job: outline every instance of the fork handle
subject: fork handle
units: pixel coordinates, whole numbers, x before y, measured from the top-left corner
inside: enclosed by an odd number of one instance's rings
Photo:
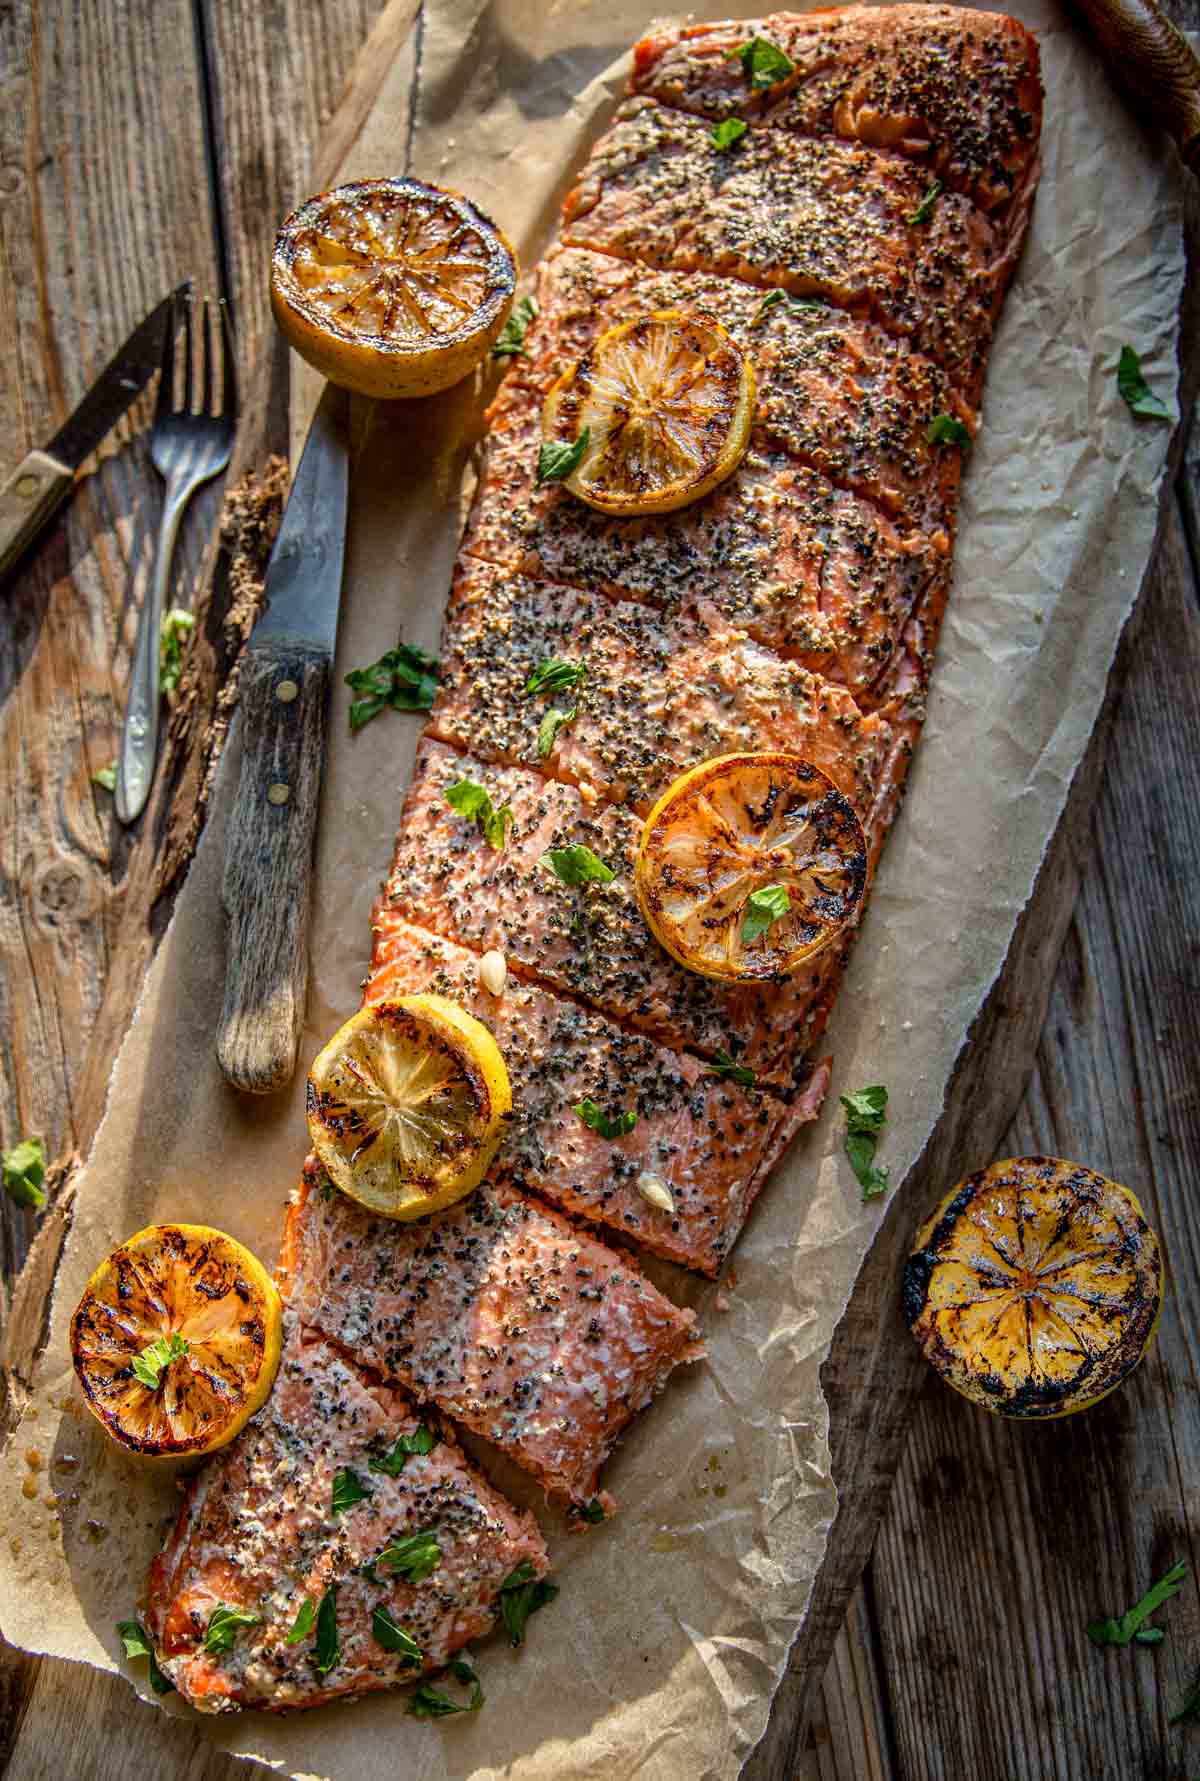
[[[153,780],[158,743],[160,702],[160,644],[166,593],[180,522],[187,499],[187,488],[171,479],[167,486],[150,585],[139,620],[128,700],[118,756],[114,801],[116,815],[123,824],[133,823],[145,807]]]
[[[243,761],[231,816],[221,898],[228,918],[225,993],[217,1040],[217,1058],[228,1081],[243,1092],[265,1094],[282,1088],[292,1077],[305,1010],[312,873],[331,666],[328,653],[299,642],[270,637],[256,646],[252,639],[238,681]]]
[[[61,504],[73,485],[74,475],[71,469],[51,454],[40,450],[32,450],[0,486],[0,580],[15,565],[33,539]]]

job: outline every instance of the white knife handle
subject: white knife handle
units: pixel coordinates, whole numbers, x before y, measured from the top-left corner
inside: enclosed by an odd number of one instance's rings
[[[35,536],[58,508],[73,485],[74,475],[70,468],[47,452],[33,450],[0,487],[0,580],[13,568]]]
[[[239,689],[243,760],[231,816],[221,899],[228,919],[225,993],[217,1040],[218,1062],[230,1084],[247,1093],[269,1093],[284,1087],[293,1073],[306,1000],[311,883],[331,664],[326,653],[276,639],[248,650],[241,669]]]

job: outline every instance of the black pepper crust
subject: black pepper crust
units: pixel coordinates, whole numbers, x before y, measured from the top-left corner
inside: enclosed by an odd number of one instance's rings
[[[1011,216],[1036,175],[1043,100],[1037,41],[1014,17],[925,4],[769,16],[759,21],[699,25],[653,31],[635,47],[632,90],[710,119],[736,115],[800,135],[855,140],[905,157],[996,216]],[[728,53],[756,32],[778,45],[795,65],[793,74],[768,90],[749,90],[738,60]]]
[[[849,691],[769,651],[713,614],[669,616],[632,602],[616,602],[533,581],[477,560],[461,558],[443,630],[440,689],[430,716],[429,734],[485,758],[530,766],[643,813],[681,771],[716,754],[765,747],[792,750],[822,768],[862,814],[871,810],[893,734],[887,717],[862,714]],[[548,757],[538,753],[541,704],[524,693],[533,669],[548,656],[588,662],[587,694],[574,721],[560,730]]]
[[[964,394],[978,389],[998,310],[1019,253],[1024,228],[999,230],[971,201],[951,192],[942,194],[926,224],[909,224],[928,188],[928,174],[907,160],[836,140],[810,141],[781,130],[751,129],[733,157],[714,154],[706,122],[636,97],[624,103],[564,205],[562,242],[665,269],[732,275],[754,285],[824,298],[836,307],[873,318],[935,360]]]
[[[641,821],[624,807],[585,801],[577,788],[520,768],[491,763],[427,739],[419,749],[399,831],[393,865],[373,920],[378,935],[397,917],[480,953],[498,947],[511,968],[675,1048],[713,1058],[722,1048],[758,1073],[759,1085],[786,1091],[804,1086],[809,1074],[806,1055],[822,1015],[836,959],[825,953],[794,978],[772,985],[718,983],[683,968],[653,940],[641,918],[633,888],[634,860],[641,835]],[[449,786],[464,777],[486,785],[495,805],[508,804],[514,818],[506,848],[497,850],[457,817],[445,800]],[[586,845],[615,873],[614,880],[567,887],[540,863],[547,849]]]
[[[786,1137],[818,1112],[826,1078],[815,1079],[798,1045],[794,1058],[796,1082],[780,1097],[735,1085],[686,1052],[660,1045],[560,993],[511,975],[501,998],[492,997],[478,982],[478,955],[383,908],[377,910],[367,999],[387,999],[401,986],[451,996],[489,1026],[508,1064],[513,1086],[513,1113],[489,1177],[534,1193],[558,1208],[617,1230],[656,1254],[711,1275],[717,1273]],[[609,1112],[633,1112],[636,1126],[616,1141],[590,1129],[576,1109],[587,1098]],[[666,1185],[675,1205],[668,1215],[648,1202],[638,1185],[645,1173]]]
[[[581,249],[557,248],[540,265],[537,281],[538,314],[525,337],[525,357],[517,360],[488,416],[493,426],[502,419],[516,389],[529,389],[540,401],[550,383],[584,353],[601,333],[646,311],[696,306],[715,316],[753,364],[757,383],[754,446],[761,453],[781,452],[824,477],[837,490],[850,492],[875,506],[902,532],[943,533],[949,549],[962,465],[961,453],[929,444],[927,426],[940,412],[955,415],[973,432],[978,418],[937,364],[875,324],[813,299],[789,300],[738,281],[697,272],[664,272]]]

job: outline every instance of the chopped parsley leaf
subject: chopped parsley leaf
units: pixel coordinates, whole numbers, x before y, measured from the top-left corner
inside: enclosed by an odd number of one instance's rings
[[[526,1623],[530,1615],[555,1599],[559,1592],[558,1587],[546,1578],[536,1576],[530,1561],[526,1560],[516,1566],[501,1585],[500,1604],[501,1618],[513,1648],[518,1648],[523,1642]]]
[[[441,1553],[435,1529],[424,1529],[390,1543],[373,1561],[376,1567],[383,1567],[413,1583],[419,1583],[436,1571],[441,1563]]]
[[[728,117],[718,122],[710,136],[710,144],[718,153],[727,153],[747,134],[748,126],[744,120],[736,117]]]
[[[447,788],[446,801],[466,820],[475,823],[493,849],[501,850],[505,847],[507,827],[512,825],[515,819],[510,806],[506,804],[497,809],[485,788],[475,782],[464,779]]]
[[[551,753],[559,731],[562,727],[569,726],[578,715],[579,707],[577,703],[569,708],[552,707],[546,711],[539,725],[537,744],[539,757],[544,759]]]
[[[752,892],[746,901],[741,933],[742,940],[747,943],[754,941],[766,932],[778,920],[789,912],[791,905],[789,893],[784,885],[766,885]]]
[[[134,1620],[117,1622],[117,1631],[122,1640],[126,1658],[148,1657],[149,1663],[148,1678],[155,1694],[164,1695],[174,1691],[174,1684],[159,1668],[153,1647],[140,1623]]]
[[[145,1347],[132,1361],[132,1372],[148,1389],[157,1390],[164,1369],[175,1360],[188,1354],[188,1342],[175,1331],[167,1336],[159,1338]]]
[[[299,1643],[311,1633],[316,1616],[316,1606],[311,1598],[305,1598],[301,1604],[291,1628],[286,1636],[286,1644],[293,1645]]]
[[[845,1152],[863,1191],[863,1201],[882,1195],[890,1185],[887,1167],[875,1165],[874,1160],[879,1134],[885,1122],[888,1092],[883,1085],[874,1085],[839,1097],[846,1115]]]
[[[578,1511],[582,1519],[593,1525],[601,1523],[606,1519],[604,1509],[598,1498],[593,1498]]]
[[[967,452],[971,449],[972,439],[970,432],[961,420],[946,413],[940,413],[931,420],[926,431],[927,443],[941,445],[955,445]]]
[[[401,712],[429,711],[437,691],[438,660],[416,647],[401,642],[369,667],[353,670],[345,676],[345,684],[362,696],[350,703],[349,720],[351,730],[357,732],[388,707]]]
[[[211,1613],[207,1626],[204,1643],[205,1650],[211,1654],[220,1654],[232,1648],[238,1627],[260,1624],[262,1617],[247,1611],[219,1604]]]
[[[518,299],[491,350],[491,357],[498,359],[519,356],[528,356],[524,348],[524,340],[529,327],[539,311],[536,298],[527,295]]]
[[[1141,369],[1140,356],[1129,344],[1122,346],[1117,369],[1117,379],[1119,392],[1133,413],[1140,417],[1170,421],[1172,417],[1166,405],[1150,388]]]
[[[340,1662],[341,1655],[336,1616],[336,1585],[330,1585],[323,1594],[317,1612],[317,1635],[313,1663],[318,1674],[324,1676]]]
[[[606,883],[612,882],[616,875],[611,868],[604,864],[586,844],[576,844],[565,848],[549,850],[541,856],[540,863],[549,868],[566,885],[576,887],[591,881]]]
[[[46,1160],[44,1142],[39,1135],[18,1142],[14,1147],[0,1151],[0,1169],[5,1193],[15,1204],[37,1211],[43,1210],[48,1201],[44,1183]]]
[[[921,201],[907,219],[910,226],[926,225],[931,219],[935,205],[943,189],[941,180],[934,179],[930,185]]]
[[[460,1683],[471,1688],[471,1695],[466,1703],[457,1703],[427,1683],[418,1686],[409,1697],[408,1714],[418,1718],[434,1718],[460,1713],[478,1711],[485,1699],[476,1671],[464,1660],[456,1657],[448,1666],[448,1672]]]
[[[169,705],[173,702],[182,673],[184,657],[184,641],[195,628],[195,618],[183,609],[171,609],[165,613],[161,622],[159,664],[159,694],[166,699]]]
[[[375,1607],[372,1617],[372,1632],[375,1639],[384,1649],[402,1656],[409,1662],[423,1663],[424,1655],[422,1649],[407,1631],[393,1619],[386,1605],[380,1604]]]
[[[380,1459],[370,1458],[369,1465],[371,1470],[393,1477],[398,1476],[411,1456],[428,1454],[436,1446],[438,1438],[432,1430],[422,1423],[413,1433],[400,1435],[390,1452]]]
[[[534,696],[544,693],[555,693],[572,689],[584,681],[587,671],[586,663],[574,663],[563,658],[549,657],[541,660],[533,670],[524,689],[527,696]]]
[[[756,1072],[751,1068],[739,1065],[729,1052],[723,1048],[717,1048],[715,1061],[708,1065],[710,1074],[719,1077],[728,1078],[741,1087],[752,1087],[756,1081]]]
[[[567,480],[578,467],[590,443],[590,430],[585,427],[574,442],[547,441],[542,444],[539,453],[536,475],[536,486]]]
[[[339,1514],[369,1497],[371,1493],[355,1471],[350,1468],[342,1468],[335,1473],[332,1485],[331,1502],[331,1514]]]
[[[774,86],[794,72],[795,65],[782,49],[768,39],[756,35],[743,44],[737,46],[726,52],[726,59],[739,58],[745,76],[753,90],[763,90]]]
[[[1142,1643],[1147,1642],[1141,1630],[1145,1620],[1162,1605],[1178,1593],[1189,1570],[1188,1564],[1181,1560],[1152,1585],[1149,1591],[1129,1610],[1118,1618],[1110,1617],[1090,1623],[1087,1627],[1087,1635],[1094,1644],[1126,1646],[1135,1641]],[[1147,1632],[1162,1632],[1161,1628],[1146,1628]]]
[[[626,1110],[610,1117],[593,1099],[586,1098],[572,1108],[584,1123],[606,1140],[611,1141],[628,1134],[637,1124],[637,1112]]]

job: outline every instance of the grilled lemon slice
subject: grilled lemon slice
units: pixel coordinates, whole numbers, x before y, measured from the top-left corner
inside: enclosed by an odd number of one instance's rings
[[[329,1177],[344,1192],[374,1212],[409,1221],[438,1210],[464,1196],[480,1182],[499,1145],[512,1104],[510,1082],[504,1059],[489,1029],[453,1001],[432,993],[369,1004],[347,1022],[318,1056],[309,1075],[307,1093],[308,1126],[314,1148]]]
[[[365,395],[383,399],[426,395],[458,383],[481,362],[500,333],[511,309],[518,272],[514,250],[497,226],[461,194],[407,178],[386,178],[345,184],[307,200],[284,221],[276,240],[271,265],[271,305],[276,320],[291,345],[331,381]]]
[[[1008,1417],[1034,1419],[1062,1416],[1087,1408],[1120,1385],[1149,1348],[1162,1308],[1162,1271],[1158,1242],[1130,1190],[1085,1167],[1053,1157],[1034,1156],[1005,1160],[955,1186],[920,1229],[903,1275],[905,1316],[925,1356],[948,1383],[974,1402]]]
[[[748,447],[756,386],[752,366],[722,326],[702,313],[662,311],[619,325],[601,335],[582,359],[552,386],[542,411],[545,442],[571,445],[587,433],[587,445],[564,485],[593,508],[617,516],[665,513],[700,499],[734,471]]]
[[[703,975],[727,981],[775,979],[789,975],[823,949],[845,928],[862,896],[867,876],[866,841],[853,806],[818,767],[791,753],[761,752],[719,756],[688,771],[672,783],[646,818],[635,864],[635,888],[644,918],[661,945],[684,966]]]
[[[211,1452],[229,1442],[267,1399],[278,1367],[281,1341],[281,1307],[278,1293],[265,1267],[241,1243],[211,1227],[188,1224],[148,1226],[117,1248],[92,1275],[71,1321],[70,1339],[73,1360],[88,1406],[110,1435],[127,1448],[147,1456],[175,1458]]]

